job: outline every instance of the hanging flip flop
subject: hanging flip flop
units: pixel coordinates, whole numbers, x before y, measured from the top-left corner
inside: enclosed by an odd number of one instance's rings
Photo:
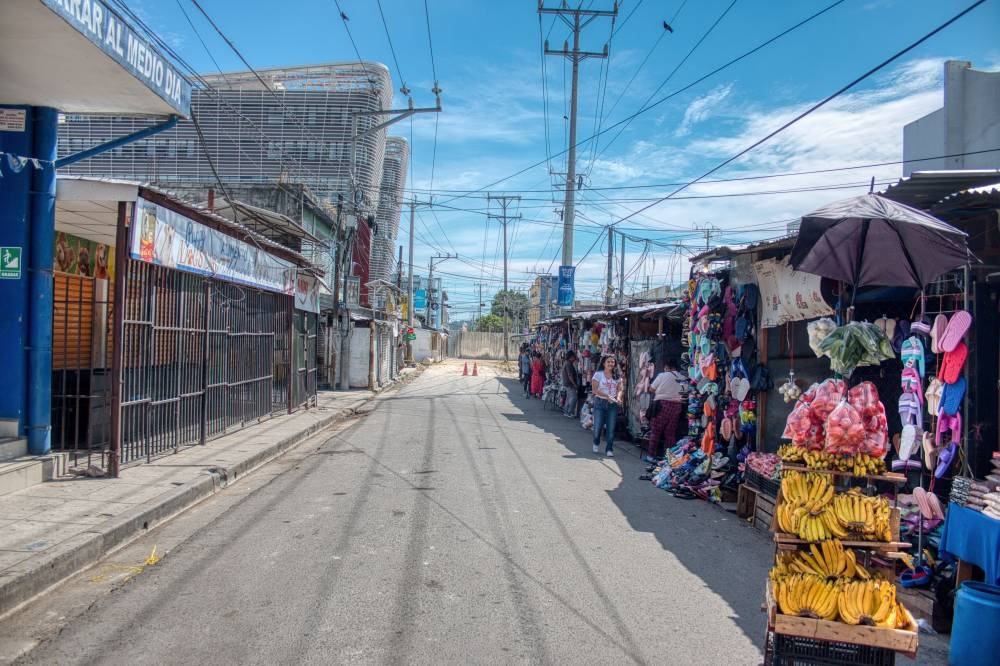
[[[931,329],[931,344],[932,352],[936,354],[944,353],[940,346],[940,341],[944,334],[947,327],[948,321],[947,317],[943,314],[938,314],[934,320]]]
[[[951,352],[957,347],[968,330],[972,322],[972,318],[970,314],[962,309],[953,314],[949,321],[943,334],[939,340],[939,348],[945,352]]]

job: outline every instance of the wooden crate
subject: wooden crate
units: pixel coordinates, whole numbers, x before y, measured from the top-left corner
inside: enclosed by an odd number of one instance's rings
[[[892,551],[909,550],[913,546],[908,542],[900,542],[900,510],[893,506],[890,510],[889,525],[892,538],[891,542],[872,541],[841,540],[844,547],[885,551]],[[797,545],[811,543],[794,535],[781,532],[778,527],[775,513],[772,509],[769,525],[775,540],[780,545]],[[780,488],[775,504],[780,505],[783,501],[783,496]]]
[[[772,582],[768,581],[766,591],[766,599],[769,629],[775,633],[827,641],[869,646],[888,649],[905,654],[911,658],[915,657],[919,645],[918,627],[911,613],[904,608],[908,620],[906,629],[892,629],[881,627],[853,625],[835,621],[821,620],[786,615],[779,613],[772,589]]]
[[[758,492],[756,500],[754,518],[754,526],[763,531],[770,530],[774,519],[774,515],[776,503],[776,499],[767,495],[762,492]]]
[[[752,523],[755,515],[756,499],[759,491],[745,483],[740,485],[737,500],[737,506],[736,513],[739,518],[748,520]]]

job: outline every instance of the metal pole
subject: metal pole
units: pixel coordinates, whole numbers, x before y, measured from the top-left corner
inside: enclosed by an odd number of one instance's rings
[[[620,253],[619,291],[619,300],[618,298],[619,308],[624,307],[624,292],[625,270],[625,237],[624,234],[621,236]]]
[[[411,199],[409,226],[408,280],[407,317],[407,326],[412,328],[414,317],[413,259],[414,247],[414,231],[415,211],[416,201]],[[406,358],[407,362],[412,362],[413,358],[412,351],[412,343],[408,338],[406,344]]]
[[[41,169],[33,171],[30,199],[30,244],[26,251],[29,259],[27,275],[30,297],[28,339],[28,392],[27,396],[28,452],[32,455],[49,454],[51,447],[52,346],[53,338],[53,250],[55,235],[56,172],[54,164],[57,152],[58,110],[48,107],[36,107],[32,110],[34,131],[32,156],[40,158],[43,164]]]

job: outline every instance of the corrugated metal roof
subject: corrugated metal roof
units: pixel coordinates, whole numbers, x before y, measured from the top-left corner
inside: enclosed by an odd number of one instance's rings
[[[993,185],[1000,185],[1000,169],[984,170],[921,171],[912,173],[909,177],[901,179],[897,184],[888,187],[883,193],[889,199],[923,210],[929,210],[949,196],[974,188]]]

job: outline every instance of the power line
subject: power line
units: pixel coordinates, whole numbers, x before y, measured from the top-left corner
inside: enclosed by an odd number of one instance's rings
[[[409,97],[409,91],[406,85],[406,80],[402,73],[390,34],[380,0],[376,0],[377,5],[388,43],[390,51],[400,79],[401,87],[401,91],[405,96]]]
[[[846,0],[837,0],[831,4],[742,54],[734,58],[679,89],[666,95],[648,106],[638,110],[630,116],[603,129],[601,135],[605,134],[636,117],[658,106],[664,102],[684,92],[762,49],[810,22]],[[484,191],[544,164],[548,160],[542,160],[521,169],[510,175],[506,176],[472,191],[475,193]],[[590,141],[595,139],[599,136],[592,136],[577,142],[578,147]],[[552,157],[560,156],[568,152],[568,147],[567,149]],[[463,198],[463,196],[454,196],[447,201]]]
[[[971,5],[947,21],[861,75],[764,137],[711,169],[701,176],[683,185],[667,196],[632,213],[618,221],[623,221],[668,199],[722,168],[759,146],[813,112],[904,55],[948,27],[987,0],[978,0]]]

